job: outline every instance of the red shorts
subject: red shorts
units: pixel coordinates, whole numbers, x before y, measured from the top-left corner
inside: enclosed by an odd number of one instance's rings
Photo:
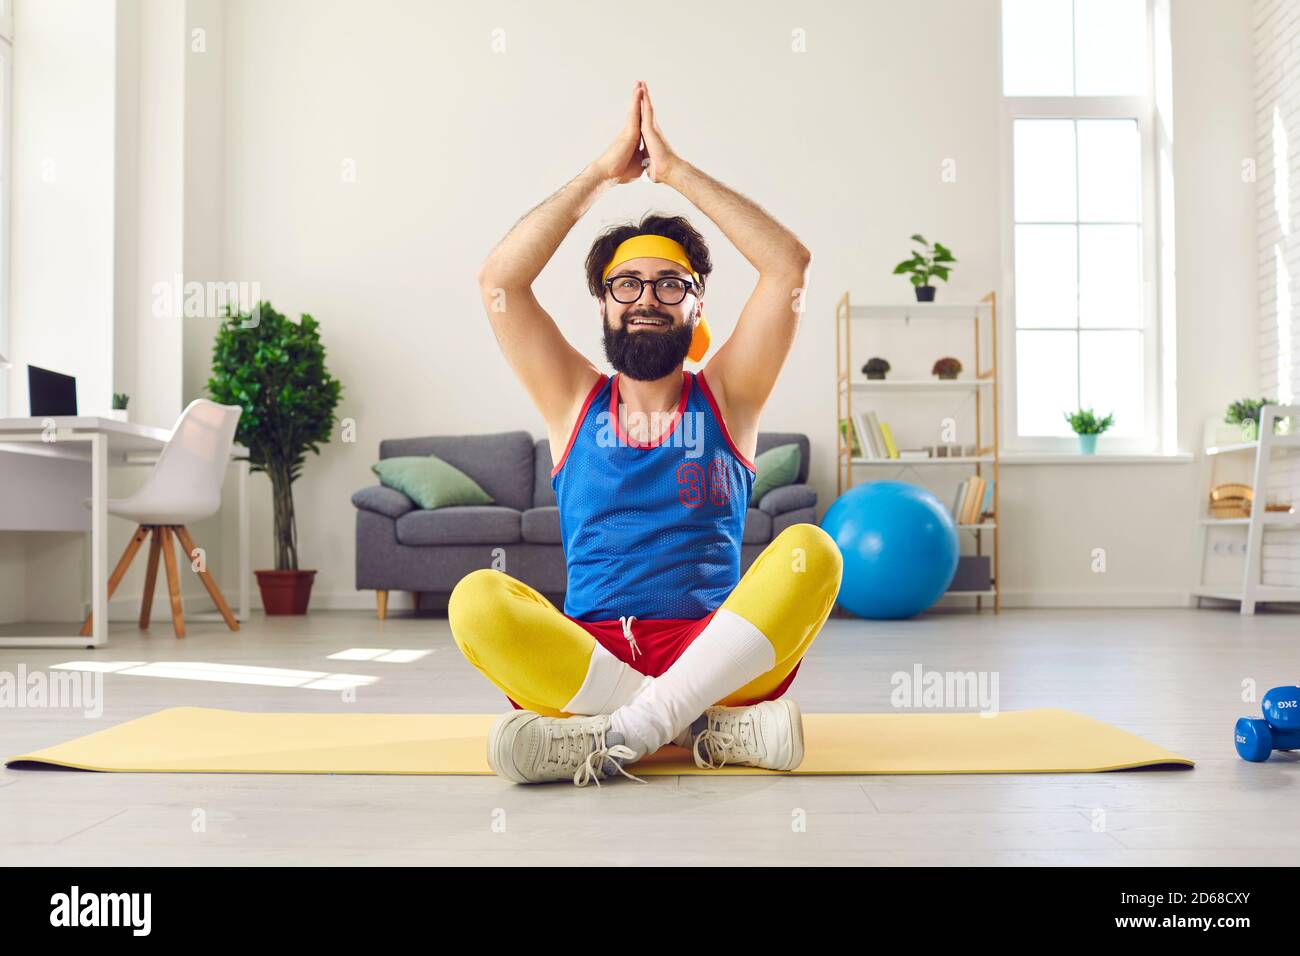
[[[715,612],[697,620],[682,619],[636,620],[632,622],[632,631],[638,647],[634,661],[632,646],[624,636],[623,626],[620,621],[587,622],[564,615],[582,627],[615,656],[642,674],[657,677],[665,673],[706,626]],[[762,700],[775,700],[783,695],[798,672],[798,662],[789,675],[770,693],[745,703],[756,703]],[[515,709],[523,709],[511,699],[507,698]]]

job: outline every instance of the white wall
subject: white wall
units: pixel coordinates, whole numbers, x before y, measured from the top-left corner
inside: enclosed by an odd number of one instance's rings
[[[669,140],[691,162],[757,200],[801,237],[815,255],[804,326],[765,418],[765,428],[810,430],[816,451],[812,471],[824,504],[834,496],[832,304],[847,288],[857,300],[903,301],[911,290],[889,273],[915,231],[942,236],[963,261],[942,296],[969,300],[1001,285],[997,107],[997,4],[992,0],[845,4],[794,11],[778,3],[722,3],[681,8],[679,40],[638,56],[608,45],[606,7],[573,3],[562,18],[523,2],[466,10],[412,3],[336,4],[238,2],[226,6],[226,272],[228,278],[258,282],[282,311],[309,312],[322,321],[332,369],[345,385],[341,413],[358,421],[357,445],[330,444],[297,485],[302,559],[321,570],[316,586],[322,602],[352,597],[352,491],[372,481],[368,468],[383,437],[525,428],[540,436],[542,424],[501,360],[471,279],[481,258],[519,217],[569,179],[612,140],[634,79],[649,81]],[[1187,449],[1199,445],[1202,422],[1255,380],[1253,190],[1238,175],[1240,159],[1254,150],[1250,11],[1234,0],[1175,1],[1172,14],[1178,193],[1179,437]],[[1003,467],[1004,581],[1010,603],[1180,603],[1189,585],[1192,519],[1201,493],[1189,464]],[[706,305],[718,335],[726,335],[756,278],[713,225],[668,188],[641,182],[612,191],[575,227],[536,287],[570,341],[599,359],[598,318],[582,282],[582,256],[600,227],[654,208],[688,212],[713,244],[716,265]],[[269,562],[269,513],[260,494],[254,565]],[[1108,574],[1091,572],[1092,548],[1108,547]],[[958,182],[941,183],[938,164],[957,159]],[[791,30],[806,30],[807,53],[791,53]],[[505,52],[490,49],[496,28],[504,30]],[[355,163],[355,183],[341,176],[347,161]]]
[[[115,4],[72,0],[15,3],[12,261],[10,357],[16,369],[9,377],[11,415],[28,415],[26,364],[51,368],[78,377],[78,408],[88,413],[110,409],[113,383],[114,113],[114,58]]]
[[[857,301],[906,301],[911,287],[890,273],[916,231],[942,238],[962,261],[942,296],[958,301],[1002,288],[996,0],[883,0],[796,9],[773,1],[660,5],[655,16],[682,26],[674,43],[620,50],[608,44],[609,9],[590,1],[565,4],[563,17],[544,5],[512,1],[487,8],[404,2],[318,4],[302,0],[229,0],[219,10],[191,1],[188,22],[221,17],[205,63],[186,65],[185,148],[214,143],[196,124],[221,115],[220,155],[185,158],[184,268],[260,286],[279,310],[320,319],[331,370],[345,385],[339,416],[356,419],[357,444],[329,443],[295,486],[303,567],[317,567],[315,606],[371,603],[353,590],[353,491],[371,482],[381,438],[525,428],[541,436],[542,422],[501,359],[472,279],[482,258],[512,224],[601,153],[618,130],[634,79],[650,82],[668,139],[688,160],[764,205],[815,252],[806,314],[793,354],[764,419],[764,428],[808,430],[814,444],[813,479],[825,507],[834,497],[833,303],[847,289]],[[1202,423],[1256,381],[1254,187],[1240,181],[1240,160],[1255,151],[1251,10],[1237,0],[1172,0],[1172,23],[1177,194],[1179,438],[1188,450],[1199,446]],[[1190,585],[1192,522],[1201,495],[1195,467],[1184,465],[1003,465],[1003,571],[1008,604],[1181,603]],[[716,261],[706,305],[717,336],[728,335],[756,277],[715,226],[668,187],[638,182],[612,190],[579,222],[537,284],[537,294],[575,345],[600,360],[598,311],[584,290],[582,258],[604,225],[654,209],[686,212],[710,240]],[[271,520],[265,478],[255,477],[253,566],[271,566]],[[196,396],[209,349],[196,325],[184,341],[183,401]],[[1107,574],[1090,570],[1095,547],[1107,548]],[[940,181],[940,163],[957,160],[957,182]],[[805,31],[807,53],[791,52],[795,29]],[[219,239],[204,231],[220,208]],[[233,588],[233,570],[221,567],[222,584]]]

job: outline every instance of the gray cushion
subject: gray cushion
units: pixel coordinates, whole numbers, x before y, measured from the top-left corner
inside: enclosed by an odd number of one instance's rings
[[[807,435],[800,433],[790,433],[760,432],[757,439],[756,455],[761,454],[777,446],[791,443],[799,445],[800,451],[800,470],[794,482],[802,484],[807,482],[809,471],[810,445]]]
[[[461,435],[383,440],[380,445],[380,458],[435,455],[471,477],[502,507],[523,511],[533,505],[534,465],[534,441],[527,431],[513,431],[486,435]]]
[[[542,544],[562,544],[560,522],[558,508],[553,506],[530,509],[523,513],[521,523],[521,534],[523,541]]]
[[[551,483],[550,471],[554,466],[548,439],[542,439],[536,443],[535,452],[535,479],[532,505],[537,508],[555,506],[557,502]]]
[[[747,512],[742,538],[742,543],[747,544],[769,542],[772,538],[772,517],[763,511],[751,507]]]
[[[352,502],[357,508],[375,512],[396,519],[417,507],[408,496],[398,490],[381,485],[374,485],[357,491],[352,497]]]
[[[812,488],[806,485],[794,484],[776,488],[764,495],[757,504],[760,509],[771,516],[776,516],[793,510],[816,506],[817,494]]]
[[[457,544],[506,544],[520,541],[520,512],[514,509],[497,506],[455,506],[435,510],[417,509],[397,519],[396,534],[399,544],[421,546]]]

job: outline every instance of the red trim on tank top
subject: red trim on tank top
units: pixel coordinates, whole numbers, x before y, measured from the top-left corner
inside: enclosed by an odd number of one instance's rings
[[[554,477],[559,472],[575,442],[577,436],[582,424],[597,393],[602,388],[608,377],[602,372],[599,377],[588,393],[574,425],[563,453],[558,462],[550,472],[550,477]]]
[[[742,463],[750,470],[756,473],[756,467],[751,461],[741,454],[733,440],[702,370],[696,373],[701,389],[719,424],[724,437],[731,450]]]
[[[648,449],[657,447],[675,431],[686,408],[692,381],[692,373],[684,373],[680,400],[667,430],[648,444],[638,442],[626,434],[622,428],[618,412],[619,384],[620,373],[615,373],[611,390],[609,411],[618,438],[632,447]]]

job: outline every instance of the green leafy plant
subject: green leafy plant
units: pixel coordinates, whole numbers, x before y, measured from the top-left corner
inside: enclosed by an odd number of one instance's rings
[[[891,369],[890,363],[885,359],[878,357],[872,357],[862,368],[863,374],[870,378],[883,379]]]
[[[1225,415],[1225,423],[1239,425],[1252,420],[1257,426],[1260,420],[1263,406],[1277,403],[1274,399],[1267,398],[1253,399],[1247,398],[1230,404]]]
[[[1113,425],[1113,414],[1108,414],[1103,418],[1098,418],[1090,408],[1064,413],[1064,416],[1075,433],[1080,435],[1097,434],[1102,434]]]
[[[958,359],[951,357],[946,357],[936,360],[931,373],[943,379],[952,379],[957,377],[961,372],[963,367]]]
[[[910,281],[915,286],[922,287],[929,286],[932,277],[948,281],[951,265],[957,262],[948,248],[936,241],[932,246],[922,235],[914,234],[910,238],[921,245],[921,249],[913,252],[911,257],[899,263],[893,270],[893,275],[910,273]]]
[[[125,393],[113,393],[111,407],[115,410],[126,410],[129,402],[129,395]]]
[[[265,472],[271,480],[273,495],[276,570],[297,570],[298,560],[292,484],[300,475],[307,451],[319,455],[319,445],[329,441],[342,386],[325,368],[325,349],[319,337],[319,323],[306,313],[295,323],[273,309],[269,302],[259,302],[254,314],[238,314],[228,307],[214,342],[212,373],[206,388],[214,401],[243,407],[235,440],[247,448],[252,472]]]

